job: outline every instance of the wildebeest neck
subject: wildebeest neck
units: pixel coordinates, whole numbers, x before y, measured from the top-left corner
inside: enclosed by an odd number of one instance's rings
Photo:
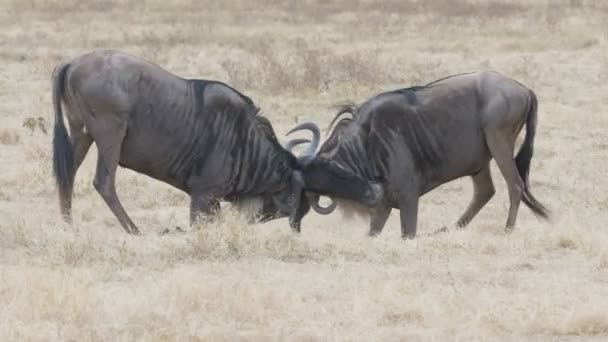
[[[371,181],[377,181],[380,175],[374,168],[368,156],[367,144],[363,136],[349,126],[343,126],[339,122],[336,129],[329,138],[322,146],[319,153],[319,157],[328,159],[342,168],[359,176]]]
[[[223,191],[225,195],[254,196],[270,193],[282,190],[288,182],[295,159],[283,149],[276,139],[272,127],[266,118],[249,113],[233,113],[225,112],[215,116],[205,123],[214,134],[191,164],[189,173],[191,178],[198,179],[208,179],[215,177],[225,185]]]
[[[204,107],[205,91],[209,85],[219,85],[227,88],[231,90],[245,101],[245,103],[253,107],[256,115],[259,111],[259,108],[255,106],[255,105],[252,99],[242,93],[226,83],[214,80],[195,79],[191,79],[188,81],[192,84],[192,88],[196,99],[198,99],[200,107]]]

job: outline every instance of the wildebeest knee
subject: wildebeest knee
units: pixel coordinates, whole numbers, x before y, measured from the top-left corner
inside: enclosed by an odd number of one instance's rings
[[[488,202],[495,194],[496,192],[495,188],[493,184],[489,183],[489,184],[475,188],[474,198],[478,201],[484,202]]]
[[[496,191],[494,186],[492,185],[491,185],[485,189],[481,192],[480,191],[480,195],[483,199],[488,201],[495,195]]]
[[[93,186],[97,192],[102,192],[100,191],[101,187],[99,181],[95,178],[92,183]]]
[[[508,187],[510,195],[513,199],[517,199],[518,200],[522,198],[524,187],[523,182],[519,181],[521,182],[515,182],[509,185]]]
[[[96,190],[101,196],[105,198],[105,197],[110,195],[110,188],[108,182],[105,182],[100,180],[96,177],[93,181],[93,185]]]

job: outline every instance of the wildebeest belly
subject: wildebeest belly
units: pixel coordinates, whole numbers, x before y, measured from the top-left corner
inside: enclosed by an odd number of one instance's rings
[[[482,168],[486,166],[491,156],[483,138],[476,140],[465,141],[461,143],[456,142],[449,147],[442,155],[441,161],[438,168],[435,169],[427,175],[426,184],[424,188],[423,193],[430,191],[440,185],[459,178],[473,175],[479,172]]]
[[[182,153],[184,149],[180,147],[179,140],[168,137],[162,134],[153,134],[153,132],[137,130],[128,130],[122,144],[119,165],[126,168],[172,185],[184,191],[187,191],[185,183],[186,181],[186,175],[180,175],[179,172],[175,172],[175,165],[176,154]]]
[[[423,193],[430,191],[440,185],[465,176],[470,176],[479,172],[482,168],[486,166],[491,157],[482,132],[473,129],[463,130],[454,134],[442,137],[445,140],[436,165],[424,175],[425,181],[425,185],[423,188]]]

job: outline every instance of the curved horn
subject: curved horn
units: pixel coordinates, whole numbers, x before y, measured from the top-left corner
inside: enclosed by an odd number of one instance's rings
[[[319,145],[320,141],[320,130],[318,126],[314,123],[310,122],[307,122],[300,124],[295,127],[285,135],[288,135],[297,131],[304,130],[310,130],[314,136],[312,141],[302,155],[305,156],[310,156],[314,155]]]
[[[321,206],[319,202],[320,198],[321,197],[317,194],[305,193],[308,198],[312,208],[318,213],[322,215],[326,215],[330,214],[336,209],[337,205],[337,204],[334,200],[330,198],[331,200],[331,204],[326,207]]]
[[[289,141],[286,143],[284,148],[288,151],[291,152],[294,147],[298,145],[306,143],[310,143],[310,141],[309,139],[301,138],[296,138],[298,139],[293,139]]]
[[[326,132],[326,134],[329,134],[331,130],[334,125],[338,120],[338,118],[339,118],[345,114],[350,114],[352,117],[352,114],[348,112],[342,112],[340,113],[334,117],[330,123]],[[352,120],[352,118],[347,118],[347,120]]]

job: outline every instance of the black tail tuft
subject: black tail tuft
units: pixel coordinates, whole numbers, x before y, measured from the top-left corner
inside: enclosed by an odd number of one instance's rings
[[[531,97],[531,102],[527,118],[526,127],[526,135],[523,143],[519,151],[516,156],[515,161],[520,175],[524,183],[524,191],[522,200],[535,214],[545,219],[549,219],[550,211],[535,198],[530,191],[529,176],[531,161],[533,154],[534,137],[535,137],[537,121],[537,111],[538,103],[537,98],[534,92],[530,91]]]
[[[74,177],[74,173],[73,148],[63,120],[61,101],[64,92],[65,74],[70,64],[63,64],[56,67],[53,76],[53,104],[55,113],[55,117],[53,141],[53,169],[59,192],[60,205],[64,216],[69,222],[70,218],[71,199]]]

